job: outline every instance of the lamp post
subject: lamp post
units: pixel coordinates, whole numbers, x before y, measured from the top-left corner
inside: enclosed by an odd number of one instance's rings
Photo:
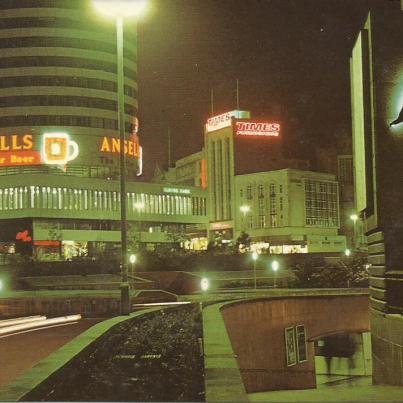
[[[254,288],[256,291],[257,287],[257,282],[256,269],[256,265],[258,257],[258,253],[256,251],[252,253],[252,258],[254,262]]]
[[[279,262],[275,260],[271,262],[271,267],[274,273],[274,288],[277,288],[276,279],[277,281],[277,272],[280,266]]]
[[[141,225],[142,227],[141,212],[143,211],[145,207],[145,205],[143,201],[139,201],[134,204],[134,207],[138,215],[138,225],[139,243],[139,247],[141,243]]]
[[[247,229],[246,228],[246,224],[245,222],[246,216],[246,214],[250,212],[250,206],[246,205],[241,205],[240,208],[241,213],[242,211],[243,217],[243,228]]]
[[[135,254],[131,254],[129,257],[129,261],[131,265],[131,275],[134,275],[134,266],[136,262],[137,258]]]
[[[353,222],[353,238],[352,247],[353,249],[357,249],[357,238],[356,227],[356,223],[358,219],[359,218],[357,214],[352,214],[351,213],[350,218]]]
[[[124,75],[123,42],[124,18],[129,17],[138,17],[144,12],[147,5],[147,0],[93,0],[93,4],[98,11],[116,19],[117,50],[117,88],[118,110],[118,125],[120,144],[120,201],[121,223],[121,283],[120,287],[121,293],[121,315],[128,315],[130,312],[130,301],[128,277],[127,246],[127,216],[126,183],[126,165],[124,149],[125,135],[125,120],[124,97]]]

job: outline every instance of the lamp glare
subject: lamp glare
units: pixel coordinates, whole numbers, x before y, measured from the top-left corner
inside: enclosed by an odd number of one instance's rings
[[[206,291],[209,289],[209,282],[208,278],[202,278],[200,283],[201,289],[201,290],[205,292]]]
[[[147,8],[148,4],[148,0],[93,0],[93,3],[96,9],[101,13],[108,16],[118,18],[135,17],[139,17],[144,14]]]

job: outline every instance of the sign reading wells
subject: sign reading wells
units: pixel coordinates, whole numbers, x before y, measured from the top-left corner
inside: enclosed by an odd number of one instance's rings
[[[38,165],[42,164],[57,165],[63,166],[78,156],[79,150],[77,143],[73,141],[67,133],[57,132],[53,133],[45,133],[41,136],[34,137],[30,134],[8,136],[4,135],[0,136],[0,167]]]

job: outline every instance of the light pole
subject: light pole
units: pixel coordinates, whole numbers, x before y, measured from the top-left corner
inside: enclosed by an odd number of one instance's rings
[[[257,287],[257,282],[256,269],[256,265],[258,257],[258,254],[255,250],[252,254],[252,258],[254,262],[254,288],[256,291]]]
[[[353,222],[353,241],[352,246],[353,250],[357,249],[357,242],[356,223],[358,219],[359,218],[357,214],[352,214],[351,213],[350,218]]]
[[[129,261],[131,264],[131,274],[133,277],[134,273],[134,266],[136,262],[137,258],[135,254],[131,254],[129,257]]]
[[[134,207],[138,215],[138,228],[139,244],[139,248],[141,244],[141,227],[142,223],[141,216],[141,212],[144,210],[145,206],[145,205],[143,201],[139,201],[134,204]]]
[[[250,212],[250,206],[246,205],[241,205],[240,208],[241,213],[242,211],[243,217],[243,226],[242,226],[245,230],[247,226],[246,225],[245,218],[246,220],[246,214]]]
[[[274,273],[274,288],[277,288],[276,279],[277,281],[277,272],[280,266],[279,262],[275,260],[271,262],[271,267]]]
[[[121,293],[121,315],[128,315],[130,312],[130,301],[128,277],[127,246],[127,216],[126,183],[126,165],[124,148],[125,138],[125,120],[124,97],[124,74],[123,41],[124,18],[133,17],[138,17],[144,12],[147,5],[147,0],[93,0],[93,4],[98,11],[116,19],[117,50],[117,88],[118,110],[118,125],[120,145],[120,201],[121,223],[121,283],[120,287]]]

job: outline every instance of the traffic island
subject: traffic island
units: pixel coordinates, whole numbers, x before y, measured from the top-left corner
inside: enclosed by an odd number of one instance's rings
[[[36,366],[30,371],[3,390],[0,394],[0,400],[18,401],[204,401],[204,366],[201,346],[202,334],[201,314],[198,303],[178,307],[137,312],[126,318],[115,318],[95,326]]]

